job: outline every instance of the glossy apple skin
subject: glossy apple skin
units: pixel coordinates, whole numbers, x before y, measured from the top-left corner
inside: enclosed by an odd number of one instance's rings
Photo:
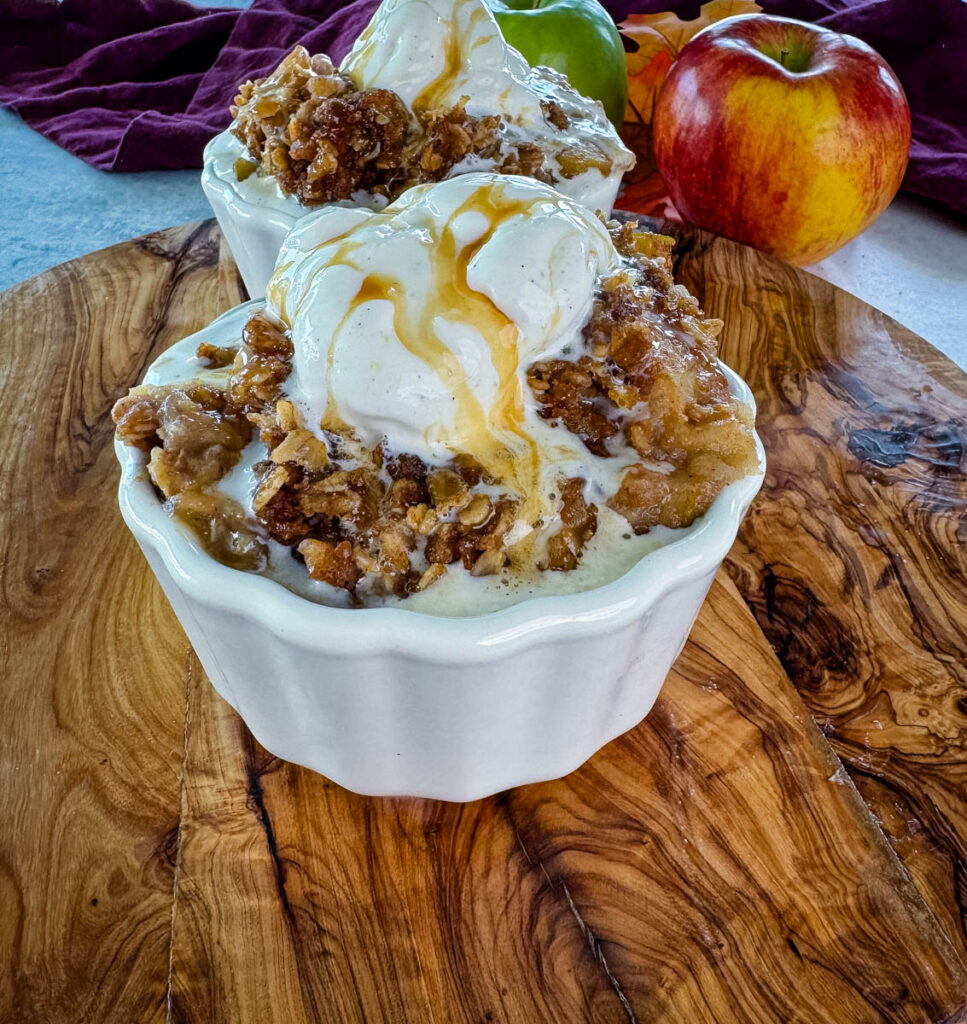
[[[505,40],[520,52],[531,65],[546,65],[566,75],[574,88],[584,96],[600,101],[615,127],[620,128],[625,114],[628,86],[625,52],[619,33],[609,13],[597,0],[488,0]]]
[[[723,20],[702,31],[682,49],[662,88],[653,119],[655,159],[675,205],[686,221],[804,266],[825,258],[861,232],[883,211],[898,191],[907,163],[911,137],[909,106],[901,85],[885,61],[862,41],[795,20],[761,15],[748,15]],[[778,61],[783,49],[786,63],[806,68],[793,72]]]

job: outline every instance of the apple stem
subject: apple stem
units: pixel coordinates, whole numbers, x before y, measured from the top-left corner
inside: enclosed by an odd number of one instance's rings
[[[790,51],[787,49],[782,49],[780,52],[780,62],[781,66],[785,67],[785,62],[786,58],[789,54]]]

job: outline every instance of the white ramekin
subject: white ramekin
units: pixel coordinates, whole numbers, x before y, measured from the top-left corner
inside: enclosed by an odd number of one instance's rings
[[[247,156],[242,146],[227,129],[213,138],[205,148],[201,184],[231,251],[250,297],[262,298],[274,269],[277,257],[288,231],[304,216],[317,211],[319,207],[305,207],[296,198],[283,196],[273,180],[253,175],[242,182],[237,181],[234,168],[236,159]],[[596,185],[589,184],[591,171],[573,182],[583,190],[582,200],[587,207],[611,212],[621,183],[620,175],[606,178]],[[353,205],[349,200],[338,205]]]
[[[276,186],[274,180],[260,179],[256,181],[238,182],[234,168],[236,158],[246,155],[243,147],[227,129],[213,138],[204,149],[201,184],[231,251],[248,292],[252,298],[263,298],[280,249],[288,232],[301,217],[313,210],[302,206],[294,197],[284,197]]]
[[[759,440],[760,472],[728,486],[705,515],[676,540],[646,555],[620,579],[592,591],[533,599],[480,617],[446,618],[396,608],[346,609],[317,606],[268,578],[228,568],[208,556],[189,531],[166,514],[147,475],[145,453],[115,442],[122,471],[119,493],[121,510],[217,691],[236,709],[260,743],[273,754],[313,769],[357,793],[470,801],[519,785],[560,777],[578,767],[602,746],[638,723],[650,711],[670,666],[682,648],[715,573],[732,544],[742,518],[763,480],[764,458]],[[237,336],[253,302],[232,310],[180,346]],[[740,377],[723,365],[734,394],[753,406],[753,396]]]

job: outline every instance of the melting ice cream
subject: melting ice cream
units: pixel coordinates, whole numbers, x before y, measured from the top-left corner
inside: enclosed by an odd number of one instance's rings
[[[384,212],[331,207],[303,220],[289,236],[267,293],[268,308],[289,328],[295,352],[287,390],[308,425],[317,430],[351,431],[369,449],[385,440],[390,451],[415,453],[431,464],[441,464],[461,453],[471,455],[494,478],[512,486],[535,510],[551,509],[557,480],[572,471],[587,476],[588,452],[578,438],[549,426],[539,415],[525,380],[526,368],[537,360],[576,352],[590,312],[597,277],[617,267],[617,256],[605,226],[578,204],[531,179],[476,173],[411,190]],[[592,459],[602,486],[614,483],[627,462],[617,459]]]

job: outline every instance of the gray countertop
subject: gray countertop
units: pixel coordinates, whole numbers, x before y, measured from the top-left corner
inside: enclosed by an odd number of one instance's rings
[[[148,232],[212,215],[200,186],[198,171],[162,171],[133,174],[111,174],[96,170],[25,126],[14,113],[0,109],[0,139],[7,153],[18,153],[18,159],[0,164],[0,199],[4,213],[0,223],[0,290],[67,260]]]

